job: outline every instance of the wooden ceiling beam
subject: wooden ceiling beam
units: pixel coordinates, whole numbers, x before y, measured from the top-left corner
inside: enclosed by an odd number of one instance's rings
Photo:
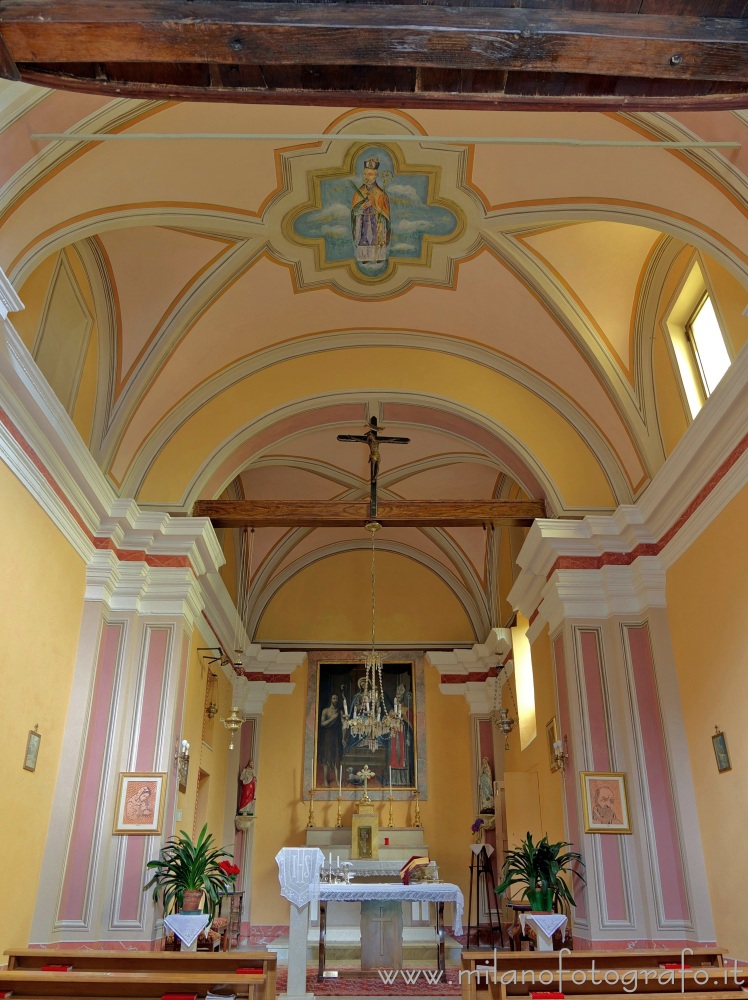
[[[128,0],[0,0],[0,32],[12,64],[71,62],[129,62],[279,65],[356,65],[541,71],[593,74],[621,77],[739,81],[748,80],[748,23],[745,19],[482,7],[460,7],[402,4],[312,3],[256,3],[243,0]]]
[[[363,501],[198,501],[193,505],[192,516],[211,518],[215,527],[224,528],[255,527],[362,527],[373,519],[369,515],[369,500]],[[501,525],[528,526],[537,518],[546,517],[544,501],[493,500],[489,501],[379,501],[376,520],[385,527],[441,527]]]

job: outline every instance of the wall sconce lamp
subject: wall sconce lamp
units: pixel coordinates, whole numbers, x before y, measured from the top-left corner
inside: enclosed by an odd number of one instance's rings
[[[187,782],[189,769],[190,755],[189,753],[190,745],[186,740],[182,740],[175,755],[175,760],[177,767],[177,771],[179,791],[183,793],[187,791]]]
[[[235,665],[221,647],[201,647],[196,651],[201,654],[205,654],[204,658],[210,666],[218,661],[221,666]]]
[[[565,772],[566,765],[569,757],[568,738],[565,734],[562,744],[561,739],[554,741],[553,746],[554,760],[558,768]]]
[[[218,711],[218,706],[215,699],[215,687],[217,676],[210,670],[206,694],[206,698],[207,704],[205,708],[205,715],[210,721],[214,718]]]
[[[221,717],[220,721],[229,732],[230,736],[229,746],[229,750],[234,750],[234,737],[246,720],[243,715],[239,713],[238,707],[233,706],[229,717],[225,719]]]

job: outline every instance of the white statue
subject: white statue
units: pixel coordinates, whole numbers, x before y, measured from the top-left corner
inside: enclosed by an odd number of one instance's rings
[[[488,758],[484,756],[482,760],[479,778],[479,813],[493,813],[495,810],[493,790],[493,776]]]

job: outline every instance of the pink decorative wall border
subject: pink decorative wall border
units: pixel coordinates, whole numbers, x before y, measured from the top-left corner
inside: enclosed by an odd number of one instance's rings
[[[577,640],[586,700],[589,737],[589,760],[592,770],[607,772],[612,770],[613,757],[609,743],[609,723],[607,701],[604,688],[605,683],[600,631],[596,628],[585,628],[575,627],[573,631]],[[607,921],[630,921],[619,841],[618,837],[602,836],[599,843],[604,880],[603,891],[599,895],[605,906],[605,917]]]
[[[652,876],[659,882],[662,905],[661,920],[691,923],[692,918],[689,903],[672,789],[670,765],[663,731],[662,712],[656,679],[649,626],[645,624],[627,624],[622,626],[624,640],[627,644],[631,671],[632,692],[636,706],[639,738],[641,748],[640,773],[646,780],[647,805],[651,818],[656,862],[651,865]]]
[[[114,717],[113,706],[120,649],[124,633],[124,625],[104,622],[101,631],[87,731],[85,738],[82,767],[69,846],[65,863],[65,871],[56,921],[85,923],[87,895],[97,852],[95,848],[96,829],[100,821],[100,803],[104,772],[106,765],[111,721]]]

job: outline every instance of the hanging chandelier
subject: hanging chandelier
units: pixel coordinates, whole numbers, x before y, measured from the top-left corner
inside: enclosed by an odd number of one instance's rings
[[[508,751],[509,747],[508,736],[513,731],[516,721],[503,706],[501,675],[504,666],[499,666],[494,689],[494,703],[491,718],[493,725],[504,735],[505,743],[504,749]]]
[[[351,715],[344,695],[342,721],[343,731],[360,740],[372,752],[378,748],[380,739],[387,739],[402,729],[402,707],[395,696],[393,709],[389,711],[385,703],[382,681],[382,655],[376,651],[375,636],[375,536],[382,526],[377,522],[371,522],[364,526],[371,534],[372,549],[371,568],[371,607],[372,611],[371,650],[365,655],[365,675],[352,704],[353,710]]]

